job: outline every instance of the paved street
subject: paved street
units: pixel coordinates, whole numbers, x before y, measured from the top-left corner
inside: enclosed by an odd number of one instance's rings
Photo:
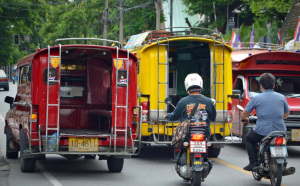
[[[58,155],[47,156],[46,160],[37,161],[37,166],[35,172],[31,173],[21,173],[19,165],[19,159],[13,160],[6,160],[10,166],[0,159],[0,185],[3,186],[61,186],[80,186],[84,185],[95,186],[112,186],[116,185],[129,186],[151,185],[164,186],[178,186],[191,185],[185,182],[176,174],[172,160],[172,148],[162,145],[152,145],[152,147],[144,148],[140,156],[125,160],[124,168],[121,173],[110,173],[107,168],[106,161],[95,160],[86,160],[82,158],[76,160],[70,161]],[[250,173],[241,169],[247,164],[247,155],[243,145],[227,145],[221,152],[219,158],[214,159],[213,169],[203,185],[216,186],[241,186],[253,186],[251,185],[266,186],[271,184],[268,180],[263,180],[259,182],[255,181]],[[300,147],[288,147],[289,155],[288,161],[290,166],[296,166],[296,174],[287,177],[283,177],[282,185],[289,186],[297,186],[300,180],[300,173],[299,171],[300,163],[299,159],[300,155]],[[10,84],[10,92],[0,90],[0,152],[5,155],[5,136],[3,133],[3,119],[9,106],[3,102],[5,96],[8,95],[14,96],[16,89],[16,85]]]

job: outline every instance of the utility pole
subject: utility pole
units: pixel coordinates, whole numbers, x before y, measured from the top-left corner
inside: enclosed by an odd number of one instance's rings
[[[172,26],[173,28],[173,21],[172,23],[173,15],[173,0],[170,0],[170,31],[174,31],[173,30]]]
[[[105,0],[105,4],[104,15],[104,22],[103,35],[103,39],[107,39],[107,27],[108,13],[108,0]],[[103,45],[106,46],[106,41],[105,42],[104,40]]]
[[[119,41],[121,44],[121,48],[123,48],[123,40],[124,42],[123,35],[123,10],[124,12],[123,2],[122,2],[123,0],[120,0],[120,16],[119,31]]]
[[[161,4],[160,0],[157,0],[156,5],[156,30],[160,30],[160,20],[161,8]]]

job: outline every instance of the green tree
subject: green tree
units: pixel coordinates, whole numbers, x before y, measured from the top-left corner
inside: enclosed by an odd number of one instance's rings
[[[25,0],[12,0],[8,1],[2,0],[0,2],[0,20],[1,24],[0,29],[0,40],[1,38],[0,47],[0,62],[4,65],[16,63],[20,58],[29,53],[36,51],[36,48],[42,45],[41,38],[38,37],[38,31],[42,17],[43,13],[41,13],[43,9],[42,4],[46,2],[43,0],[33,0],[29,1]],[[20,45],[14,45],[14,34],[20,34]],[[31,37],[30,42],[24,42],[24,36],[27,35]]]

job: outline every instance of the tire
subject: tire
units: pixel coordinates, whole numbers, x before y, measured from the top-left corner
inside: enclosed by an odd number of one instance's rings
[[[193,177],[191,182],[191,186],[201,186],[202,172],[203,171],[197,171],[199,172],[193,171]]]
[[[18,151],[10,148],[9,145],[9,143],[11,139],[9,131],[7,127],[6,128],[6,158],[9,159],[17,159],[18,157]]]
[[[19,135],[20,133],[20,168],[22,172],[33,172],[35,170],[36,162],[36,158],[24,158],[24,151],[29,149],[29,148],[25,140],[25,135],[23,129],[21,129]]]
[[[260,181],[262,178],[261,174],[257,171],[252,171],[252,174],[255,180]]]
[[[124,158],[119,158],[109,157],[107,160],[107,165],[110,172],[121,172],[123,168],[124,162]]]
[[[6,91],[9,91],[9,86],[7,86],[3,89]]]
[[[219,156],[221,149],[222,148],[218,148],[208,147],[208,156],[210,157],[217,158]]]
[[[95,159],[96,155],[84,155],[85,159]]]
[[[270,177],[271,185],[274,186],[280,186],[282,181],[282,164],[277,164],[275,160],[272,157],[271,161],[270,172]]]

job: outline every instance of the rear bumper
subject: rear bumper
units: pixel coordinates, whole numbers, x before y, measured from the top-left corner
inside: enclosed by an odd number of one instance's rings
[[[0,88],[7,87],[9,86],[9,83],[6,81],[0,81]]]

